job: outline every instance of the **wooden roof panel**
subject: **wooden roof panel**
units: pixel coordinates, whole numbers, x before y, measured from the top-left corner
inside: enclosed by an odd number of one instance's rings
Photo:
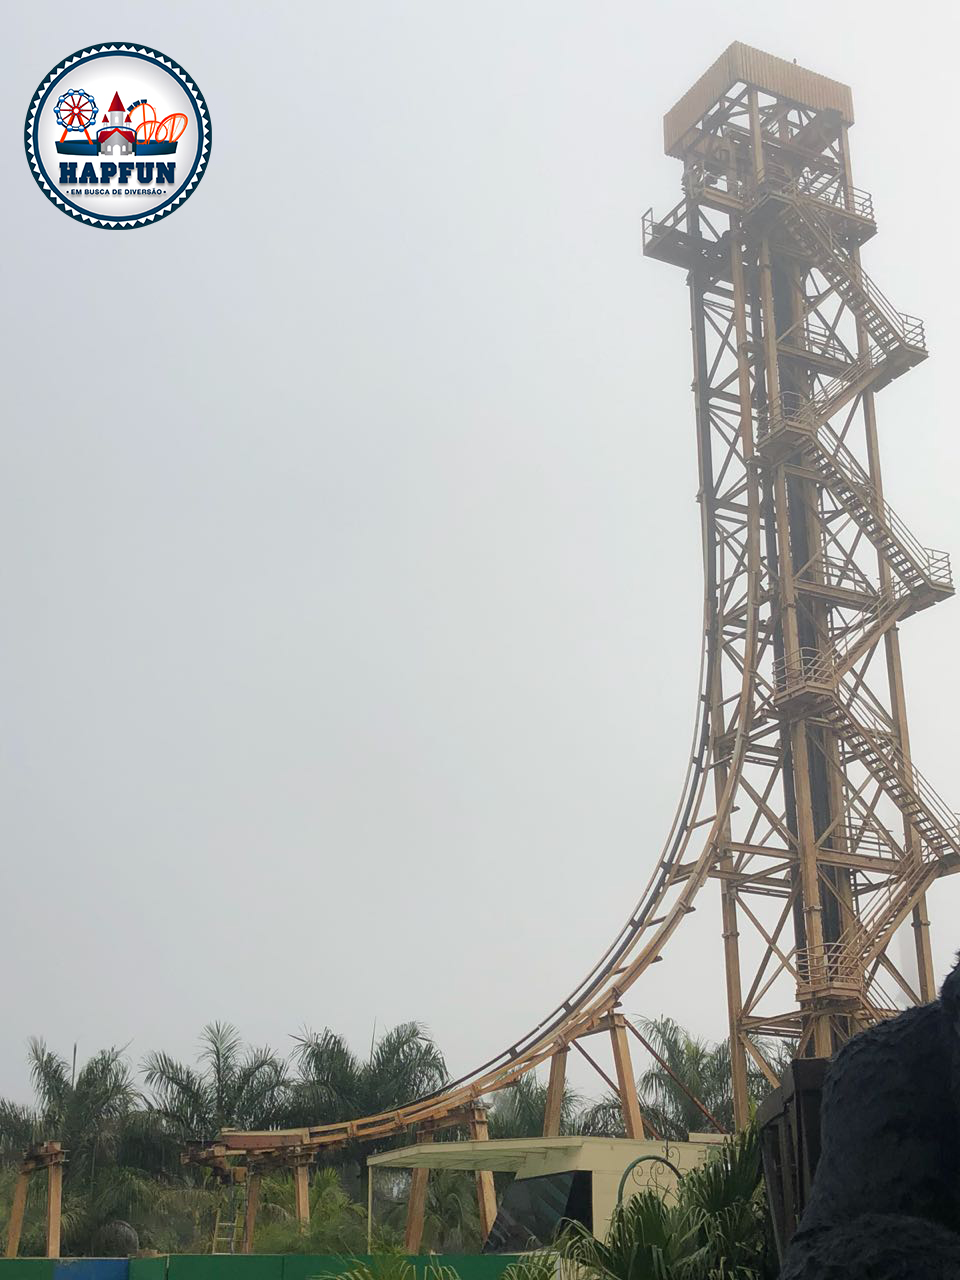
[[[685,137],[713,105],[738,83],[746,83],[760,90],[817,110],[831,109],[839,112],[844,124],[854,124],[853,100],[850,87],[788,61],[735,41],[664,116],[664,143],[666,154],[680,157],[683,153]]]

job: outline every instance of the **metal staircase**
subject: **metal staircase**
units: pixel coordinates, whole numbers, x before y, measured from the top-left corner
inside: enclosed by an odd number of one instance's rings
[[[881,554],[907,589],[918,596],[917,608],[953,593],[952,571],[948,554],[922,545],[892,508],[878,494],[869,474],[824,419],[824,414],[834,412],[829,395],[805,400],[793,393],[784,393],[761,422],[757,442],[762,452],[778,457],[806,449],[805,460]]]
[[[808,700],[811,694],[831,696],[835,693],[838,682],[878,641],[889,628],[912,611],[912,598],[906,589],[900,588],[878,594],[874,603],[861,612],[855,623],[833,637],[820,648],[808,646],[779,659],[774,666],[777,704],[783,707],[797,700]]]
[[[910,591],[920,593],[931,592],[936,596],[952,593],[953,587],[949,556],[945,553],[923,547],[889,505],[879,497],[869,476],[854,456],[834,434],[821,427],[811,438],[816,447],[812,457],[812,465],[824,485],[828,487]]]
[[[835,728],[853,757],[864,765],[907,819],[918,834],[925,859],[937,859],[950,852],[960,857],[960,820],[912,763],[908,763],[888,726],[867,704],[851,682],[840,684],[837,697],[824,711],[821,716]]]
[[[775,217],[777,227],[785,232],[804,259],[817,267],[841,299],[859,318],[875,344],[888,359],[895,359],[901,372],[925,359],[927,354],[924,325],[918,318],[898,312],[846,249],[823,214],[827,206],[807,193],[796,179],[787,179],[778,172],[768,172],[757,186],[746,211],[749,216],[762,221]]]
[[[918,838],[914,852],[892,866],[898,870],[873,891],[866,906],[861,904],[856,921],[852,922],[835,946],[830,965],[838,976],[860,973],[879,956],[900,924],[905,920],[917,898],[945,869],[945,863],[960,863],[960,820],[917,769],[906,761],[894,735],[858,693],[856,686],[843,684],[839,695],[824,711],[821,717],[835,729],[849,756],[862,764],[904,816]]]

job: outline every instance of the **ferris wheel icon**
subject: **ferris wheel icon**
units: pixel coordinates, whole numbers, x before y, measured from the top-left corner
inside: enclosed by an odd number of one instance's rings
[[[89,142],[88,127],[96,121],[97,108],[95,100],[91,94],[82,90],[69,90],[60,96],[55,107],[55,117],[64,130],[60,141],[65,140],[69,132],[84,132]]]

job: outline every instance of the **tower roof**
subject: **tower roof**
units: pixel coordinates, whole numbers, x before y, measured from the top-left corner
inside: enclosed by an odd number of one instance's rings
[[[817,110],[835,110],[844,124],[854,124],[852,93],[848,86],[770,54],[735,41],[685,94],[664,117],[665,153],[676,156],[682,155],[686,135],[694,128],[706,112],[736,84],[742,82],[761,90]]]
[[[108,109],[110,112],[117,111],[125,112],[125,108],[119,96],[119,92],[115,92],[113,99]]]

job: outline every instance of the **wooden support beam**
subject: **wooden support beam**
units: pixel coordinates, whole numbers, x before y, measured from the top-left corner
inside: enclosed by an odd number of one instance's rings
[[[246,1202],[242,1246],[242,1253],[247,1254],[251,1253],[256,1225],[259,1202],[262,1173],[256,1166],[249,1169],[246,1184]]]
[[[477,1170],[476,1180],[481,1236],[481,1242],[485,1243],[495,1222],[497,1210],[493,1172],[489,1170]],[[472,1140],[489,1140],[489,1131],[486,1110],[477,1104],[473,1109],[469,1122],[469,1135]]]
[[[403,1253],[419,1253],[421,1243],[424,1238],[424,1216],[426,1212],[426,1190],[430,1177],[430,1169],[416,1169],[412,1171],[410,1182],[410,1198],[407,1202],[407,1229],[403,1236]],[[417,1142],[433,1142],[434,1137],[432,1129],[418,1129],[417,1134]]]
[[[429,1169],[425,1167],[412,1169],[410,1192],[408,1203],[404,1245],[404,1252],[409,1255],[414,1255],[419,1252],[422,1240],[429,1175]]]
[[[30,1175],[31,1170],[21,1169],[15,1185],[7,1236],[6,1253],[6,1258],[15,1258],[18,1253],[27,1199]]]
[[[295,1199],[295,1211],[300,1230],[304,1232],[309,1227],[310,1217],[309,1192],[309,1162],[301,1158],[293,1166],[294,1189]]]
[[[545,1137],[559,1136],[560,1131],[565,1084],[566,1065],[569,1050],[566,1046],[551,1057],[550,1070],[545,1109],[543,1133]]]
[[[412,1169],[410,1191],[408,1203],[404,1245],[404,1252],[409,1255],[415,1255],[419,1252],[422,1242],[429,1174],[429,1169],[425,1167]],[[418,1143],[428,1143],[433,1141],[433,1132],[427,1131],[418,1131],[417,1137]]]
[[[48,1182],[46,1228],[46,1257],[59,1259],[61,1240],[62,1180],[63,1174],[63,1159],[52,1161],[48,1166]]]
[[[625,1131],[627,1138],[644,1139],[646,1135],[633,1073],[625,1021],[622,1015],[614,1015],[610,1033]]]

